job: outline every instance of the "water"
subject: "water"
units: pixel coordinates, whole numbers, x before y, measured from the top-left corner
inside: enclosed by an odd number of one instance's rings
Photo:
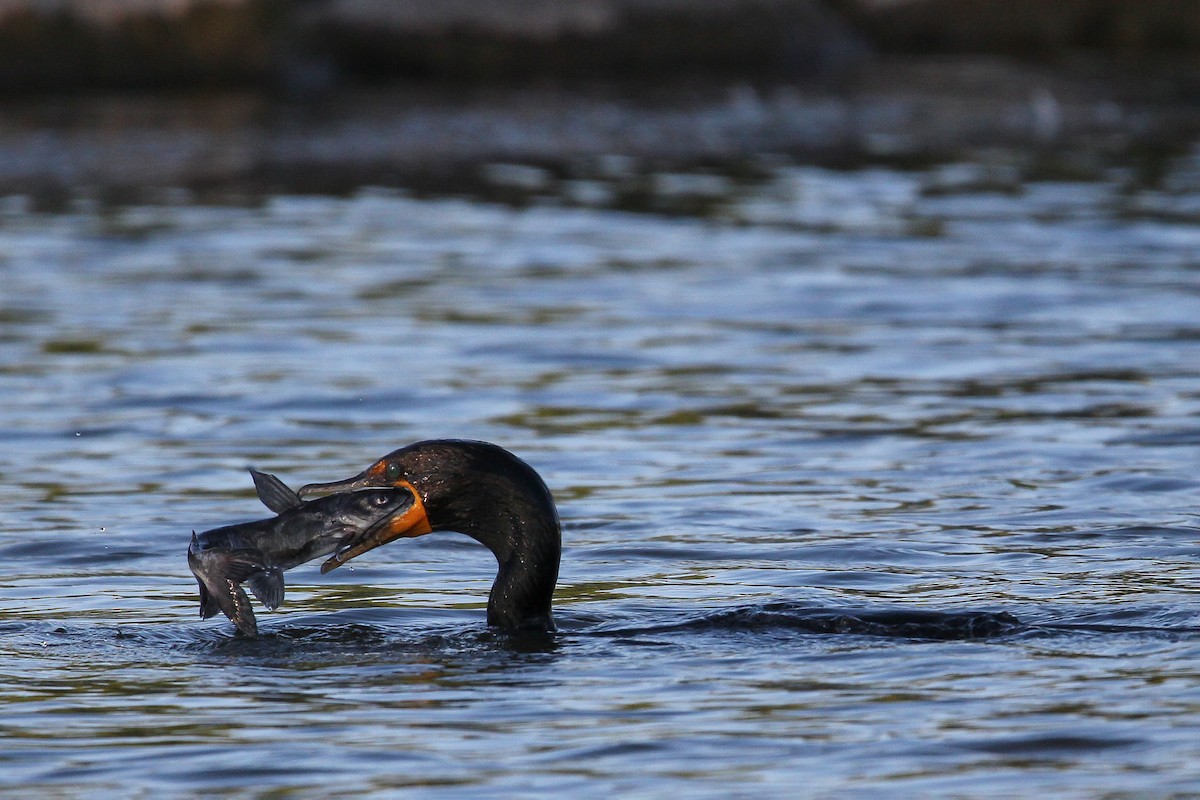
[[[491,167],[487,180],[524,187],[518,204],[365,190],[348,197],[272,197],[204,205],[181,193],[136,206],[78,202],[51,212],[11,198],[0,213],[0,474],[8,490],[0,527],[0,787],[29,796],[533,796],[628,797],[1166,795],[1200,790],[1200,531],[1194,518],[1200,417],[1199,159],[1180,155],[1150,181],[1120,162],[1072,182],[993,162],[833,171],[775,161],[749,177],[712,172],[624,174],[615,161],[571,181],[517,164]],[[244,466],[273,471],[292,484],[346,477],[408,441],[444,436],[495,440],[541,471],[559,501],[566,539],[554,638],[509,637],[486,630],[483,609],[495,566],[489,553],[453,533],[396,542],[324,577],[313,563],[289,572],[285,606],[259,616],[261,639],[236,639],[226,619],[201,621],[184,554],[191,531],[264,516]],[[621,182],[636,180],[644,213],[622,212]]]

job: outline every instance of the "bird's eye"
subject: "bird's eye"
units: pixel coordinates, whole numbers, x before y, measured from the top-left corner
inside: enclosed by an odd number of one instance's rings
[[[395,463],[389,463],[386,467],[385,474],[387,479],[393,481],[398,480],[401,474],[401,469],[399,465]]]

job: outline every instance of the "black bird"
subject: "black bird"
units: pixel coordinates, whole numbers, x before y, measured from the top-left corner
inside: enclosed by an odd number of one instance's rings
[[[323,574],[353,558],[397,538],[419,536],[435,531],[454,531],[468,535],[490,549],[497,559],[498,572],[489,596],[487,620],[491,626],[509,630],[555,630],[551,606],[559,568],[561,549],[561,528],[554,501],[546,485],[534,469],[503,448],[486,442],[455,440],[427,440],[393,451],[353,478],[337,482],[305,485],[298,490],[301,496],[377,488],[410,488],[419,500],[390,525],[346,546],[322,565]]]

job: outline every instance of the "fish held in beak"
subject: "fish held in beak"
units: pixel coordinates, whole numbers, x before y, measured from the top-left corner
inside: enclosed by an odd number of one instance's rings
[[[418,496],[411,489],[386,487],[340,493],[303,503],[298,495],[274,476],[251,470],[259,498],[278,515],[272,518],[216,528],[192,536],[188,551],[188,564],[199,585],[201,618],[208,618],[223,612],[243,635],[256,636],[257,625],[252,606],[242,584],[246,585],[263,606],[272,611],[284,601],[284,571],[313,559],[341,551],[377,537],[375,532],[386,526],[393,517],[410,513]]]

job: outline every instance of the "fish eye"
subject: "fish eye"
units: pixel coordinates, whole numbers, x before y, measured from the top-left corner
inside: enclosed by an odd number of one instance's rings
[[[376,506],[386,506],[391,500],[391,494],[387,492],[375,492],[369,499],[370,503]]]
[[[400,466],[396,463],[388,463],[385,470],[385,475],[388,480],[394,481],[400,478],[401,472]]]

